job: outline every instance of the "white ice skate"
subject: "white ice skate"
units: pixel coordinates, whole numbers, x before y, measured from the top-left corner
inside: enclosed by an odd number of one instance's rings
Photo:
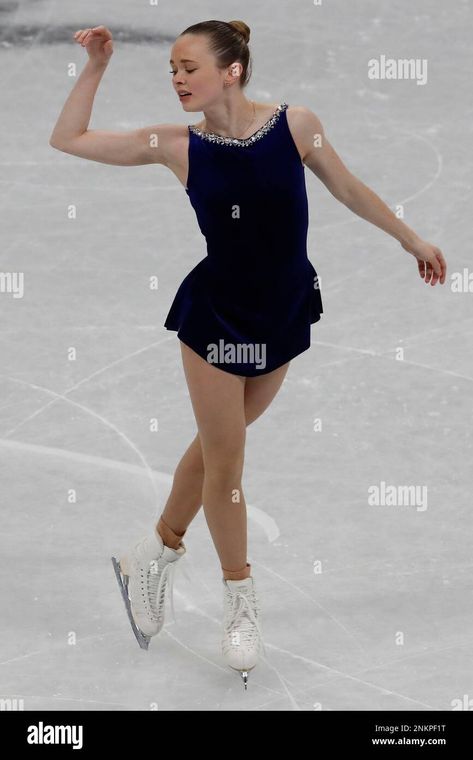
[[[222,579],[224,587],[224,614],[222,648],[222,652],[227,665],[240,672],[246,691],[248,682],[248,672],[253,669],[264,646],[260,626],[260,612],[253,579],[250,575],[247,579],[234,581]]]
[[[164,623],[165,602],[166,588],[169,582],[172,609],[174,617],[173,592],[173,576],[177,562],[186,552],[184,544],[176,550],[166,546],[157,532],[154,532],[135,544],[118,560],[112,556],[112,561],[130,622],[136,638],[141,648],[148,649],[151,637],[159,633]]]

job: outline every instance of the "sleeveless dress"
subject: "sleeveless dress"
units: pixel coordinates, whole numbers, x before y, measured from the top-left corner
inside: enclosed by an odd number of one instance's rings
[[[186,191],[207,244],[207,254],[183,280],[176,294],[164,324],[167,329],[176,331],[180,340],[217,368],[238,375],[252,377],[271,372],[310,347],[310,325],[319,320],[323,309],[317,273],[307,257],[308,205],[303,164],[287,123],[287,103],[283,102],[264,125],[248,138],[238,139],[201,131],[194,125],[189,125],[189,171]]]

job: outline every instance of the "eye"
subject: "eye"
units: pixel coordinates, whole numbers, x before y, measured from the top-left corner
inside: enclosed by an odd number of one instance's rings
[[[197,69],[192,69],[194,70],[186,70],[185,69],[186,73],[191,73]],[[171,70],[168,72],[174,75],[178,72],[176,71]]]

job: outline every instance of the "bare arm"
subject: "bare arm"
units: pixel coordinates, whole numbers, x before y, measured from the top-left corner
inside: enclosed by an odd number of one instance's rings
[[[89,59],[67,99],[50,137],[49,144],[60,151],[91,160],[109,164],[126,166],[154,163],[166,164],[178,131],[177,125],[165,124],[149,126],[126,132],[95,130],[88,129],[95,95],[111,55],[111,33],[104,27],[97,27],[93,34],[84,30],[75,34],[76,41],[83,45],[86,40]]]
[[[324,184],[334,197],[345,205],[354,213],[378,227],[398,240],[403,248],[418,259],[420,277],[426,277],[427,282],[433,274],[431,285],[436,283],[438,279],[443,284],[446,274],[446,263],[439,248],[423,240],[388,207],[381,198],[349,171],[327,139],[322,124],[318,118],[310,109],[303,107],[294,107],[291,122],[292,131],[303,151],[303,161]]]

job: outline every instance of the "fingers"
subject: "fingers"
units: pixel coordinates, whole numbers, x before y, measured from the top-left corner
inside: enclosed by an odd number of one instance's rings
[[[80,30],[74,34],[74,38],[77,42],[85,47],[92,37],[96,36],[100,36],[101,30],[105,27],[101,27],[89,28],[84,30]]]
[[[422,260],[418,260],[418,268],[420,276],[427,283],[433,279],[436,275],[430,262]]]
[[[447,267],[446,262],[440,249],[436,249],[437,253],[437,257],[440,263],[441,269],[441,273],[440,280],[441,284],[445,283]]]
[[[85,45],[85,41],[86,39],[92,31],[91,27],[90,29],[80,30],[74,34],[74,38],[77,42],[83,46]]]
[[[432,277],[430,281],[431,286],[432,285],[436,285],[440,277],[440,267],[439,265],[439,270],[438,272],[435,270],[432,271]]]
[[[440,268],[437,261],[434,266],[431,262],[426,262],[426,275],[425,280],[427,284],[435,285],[439,278],[440,274]]]
[[[429,283],[433,286],[439,282],[443,284],[446,278],[446,263],[440,249],[435,249],[435,252],[430,261],[418,260],[418,268],[420,277],[424,279],[426,283]]]
[[[430,276],[428,280],[432,286],[435,285],[439,278],[441,273],[440,263],[435,259],[434,259],[433,263],[430,264],[429,273]]]
[[[446,277],[446,263],[444,258],[439,248],[434,248],[434,254],[431,265],[432,275],[430,280],[430,284],[434,286],[439,280],[442,285],[445,281]]]

